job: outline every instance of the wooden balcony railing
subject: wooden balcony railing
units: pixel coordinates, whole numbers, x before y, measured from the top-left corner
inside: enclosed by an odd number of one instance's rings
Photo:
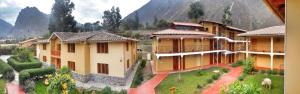
[[[249,48],[250,51],[259,52],[271,52],[270,48],[271,46],[257,45],[250,45],[250,50]]]
[[[278,53],[284,53],[284,47],[280,46],[274,46],[273,51],[273,52]]]
[[[234,50],[237,51],[246,51],[246,46],[242,45],[244,46],[235,46]]]
[[[52,50],[51,53],[51,55],[56,56],[60,56],[60,51],[56,51]]]
[[[174,46],[159,46],[158,49],[158,53],[171,53],[186,52],[190,52],[205,51],[209,51],[210,49],[209,45],[184,45],[186,46],[182,48],[184,48],[183,51],[180,51],[179,47],[178,50],[174,50],[173,47]]]

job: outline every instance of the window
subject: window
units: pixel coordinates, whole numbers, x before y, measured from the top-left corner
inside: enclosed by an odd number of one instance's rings
[[[43,56],[43,62],[47,62],[47,57],[45,56]]]
[[[128,69],[130,65],[129,60],[128,58],[127,63],[127,67]]]
[[[61,44],[58,44],[57,46],[57,50],[60,51],[61,49]]]
[[[97,63],[99,64],[97,64],[98,72],[99,73],[104,74],[108,74],[109,73],[108,69],[109,71],[108,64]]]
[[[73,43],[69,43],[68,46],[68,52],[73,52],[74,54],[75,50],[75,44]]]
[[[126,51],[130,50],[129,49],[129,44],[130,43],[126,42]]]
[[[71,61],[68,61],[68,68],[74,71],[75,71],[75,62]]]
[[[108,53],[108,43],[97,43],[97,53]]]
[[[43,48],[43,50],[46,50],[46,44],[42,44]]]

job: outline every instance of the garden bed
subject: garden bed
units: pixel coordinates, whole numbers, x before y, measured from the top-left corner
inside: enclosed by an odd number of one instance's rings
[[[228,72],[228,70],[223,68],[215,67],[207,69],[199,70],[198,70],[187,72],[182,73],[180,74],[181,80],[178,79],[179,73],[171,74],[158,85],[155,90],[157,94],[170,94],[170,89],[173,87],[177,88],[175,90],[176,93],[189,94],[197,94],[201,93],[202,88],[204,88],[215,80],[217,80],[223,73]],[[219,73],[213,72],[217,70],[219,70]],[[225,72],[223,71],[224,69],[225,71]]]

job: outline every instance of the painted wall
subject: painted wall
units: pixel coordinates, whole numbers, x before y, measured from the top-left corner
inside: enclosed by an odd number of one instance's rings
[[[37,54],[37,58],[41,60],[42,61],[43,60],[43,56],[46,56],[47,60],[47,64],[48,62],[50,65],[51,62],[51,58],[50,53],[51,55],[50,50],[50,44],[46,44],[46,50],[43,50],[43,44],[38,44],[36,45],[37,47],[36,48],[38,53]]]
[[[158,61],[157,63],[156,61],[157,72],[164,71],[168,71],[173,70],[173,57],[160,57]]]
[[[257,55],[252,55],[252,57],[254,61],[255,66],[260,67],[266,68],[270,68],[271,66],[270,59],[270,55],[261,55],[255,54]]]
[[[250,40],[251,41],[250,44],[250,49],[248,50],[252,51],[256,51],[254,50],[261,52],[270,52],[271,44],[271,38],[269,37],[251,37]],[[256,40],[256,44],[257,45],[253,46],[254,45],[253,40]]]

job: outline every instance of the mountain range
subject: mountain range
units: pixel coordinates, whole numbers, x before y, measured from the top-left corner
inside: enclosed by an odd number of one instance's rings
[[[124,20],[130,19],[134,19],[135,16],[135,12],[137,11],[140,23],[144,24],[145,25],[146,23],[151,24],[153,23],[155,17],[159,18],[157,19],[162,19],[170,21],[189,21],[189,19],[187,15],[187,13],[189,9],[189,5],[197,1],[200,1],[202,5],[204,13],[203,19],[206,20],[218,22],[221,22],[223,14],[224,14],[224,8],[225,8],[232,5],[231,11],[232,15],[233,26],[239,28],[247,30],[251,30],[272,26],[276,25],[280,25],[284,24],[280,21],[280,19],[276,17],[268,7],[264,4],[263,0],[151,0],[149,2],[134,12],[133,12],[124,18]]]

